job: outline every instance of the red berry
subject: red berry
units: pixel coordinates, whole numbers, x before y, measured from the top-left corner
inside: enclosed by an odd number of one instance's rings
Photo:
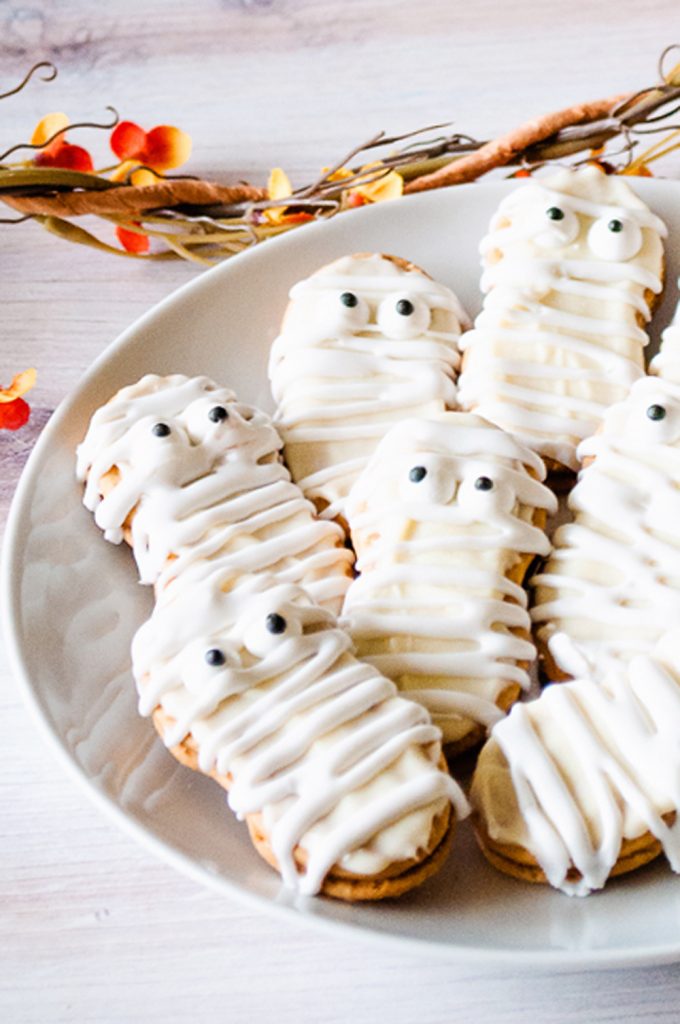
[[[27,402],[21,398],[17,398],[10,402],[0,403],[0,429],[16,430],[25,425],[29,418],[30,414],[30,408]]]

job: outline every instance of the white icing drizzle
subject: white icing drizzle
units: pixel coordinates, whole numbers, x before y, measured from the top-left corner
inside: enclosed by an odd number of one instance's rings
[[[650,374],[657,375],[680,385],[680,303],[678,303],[673,319],[663,332],[661,347],[656,356],[651,360],[649,368]],[[680,279],[677,286],[680,290]]]
[[[522,846],[534,856],[550,883],[569,895],[583,896],[604,885],[618,859],[623,839],[635,839],[649,832],[659,840],[674,871],[680,871],[680,825],[668,825],[663,816],[680,810],[680,665],[677,652],[680,640],[677,631],[666,637],[653,656],[637,656],[626,665],[613,665],[597,683],[590,678],[548,687],[536,702],[515,706],[507,718],[494,727],[491,738],[480,757],[471,792],[472,801],[488,835],[499,843]]]
[[[438,418],[409,420],[389,430],[353,489],[347,503],[347,513],[361,573],[348,590],[342,617],[362,658],[396,681],[401,690],[428,708],[447,741],[460,739],[478,722],[488,728],[502,715],[495,701],[511,682],[527,690],[530,676],[520,662],[530,662],[536,653],[528,638],[530,627],[525,591],[506,576],[522,554],[547,554],[550,548],[544,532],[532,524],[534,509],[556,509],[556,499],[540,481],[546,476],[541,459],[510,436],[470,413],[441,413]]]
[[[457,340],[468,319],[453,292],[419,271],[404,269],[385,257],[373,253],[341,258],[293,287],[281,332],[271,351],[270,372],[273,394],[279,406],[274,420],[284,439],[287,461],[293,476],[308,497],[328,504],[323,515],[330,519],[342,513],[344,498],[378,442],[391,425],[409,415],[433,413],[455,403],[454,377],[459,363]]]
[[[628,398],[607,412],[601,432],[579,445],[579,457],[596,459],[582,473],[568,501],[575,520],[559,528],[554,535],[554,550],[544,569],[530,581],[536,589],[536,602],[531,614],[540,639],[547,644],[556,663],[565,673],[572,674],[588,663],[596,676],[614,661],[647,653],[662,634],[680,620],[680,384],[651,375],[635,383]],[[677,327],[665,334],[657,369],[664,372],[672,363],[666,344],[677,344]]]
[[[659,293],[662,287],[662,239],[667,233],[664,225],[620,179],[613,180],[592,167],[576,171],[563,171],[552,178],[532,182],[509,194],[502,202],[482,243],[484,306],[472,330],[461,337],[460,348],[466,354],[459,384],[459,403],[512,432],[544,456],[577,470],[576,445],[596,430],[607,407],[624,398],[633,382],[643,374],[643,349],[649,338],[638,322],[651,318],[646,292]]]
[[[120,544],[127,519],[134,510],[131,526],[133,549],[142,581],[164,587],[181,575],[195,582],[225,568],[241,573],[266,571],[307,587],[314,598],[337,611],[349,582],[350,552],[341,546],[342,532],[334,523],[320,522],[278,458],[281,442],[268,417],[256,409],[236,402],[233,393],[202,377],[148,375],[135,385],[124,389],[94,414],[86,437],[78,450],[78,478],[86,481],[84,501],[109,540]],[[100,479],[117,466],[120,480],[105,498],[100,497]],[[153,431],[160,424],[168,431],[160,436]]]
[[[398,697],[394,685],[351,655],[351,641],[327,612],[312,603],[302,590],[266,576],[242,577],[233,590],[228,572],[197,585],[165,590],[150,620],[138,632],[132,645],[133,667],[139,690],[141,714],[150,714],[159,706],[171,720],[164,730],[165,745],[173,746],[189,735],[198,749],[199,767],[230,778],[228,803],[240,818],[259,813],[285,882],[305,894],[317,893],[334,864],[361,875],[374,875],[393,863],[424,854],[435,819],[451,800],[459,816],[467,814],[467,803],[457,784],[438,765],[441,754],[440,735],[423,709]],[[220,652],[222,664],[208,664],[206,651]],[[301,846],[306,854],[305,869],[296,860],[295,853]],[[274,617],[276,632],[266,627]]]

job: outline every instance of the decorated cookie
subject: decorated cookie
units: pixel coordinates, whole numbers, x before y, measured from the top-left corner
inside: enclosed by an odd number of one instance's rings
[[[351,575],[352,554],[343,547],[343,533],[335,523],[321,522],[280,461],[281,440],[267,415],[236,400],[234,394],[204,377],[146,375],[137,383],[123,389],[94,414],[87,435],[78,450],[78,477],[85,482],[85,501],[108,540],[119,543],[126,535],[132,545],[142,580],[162,588],[181,575],[196,581],[226,567],[235,572],[267,572],[307,587],[314,599],[337,612]]]
[[[440,866],[448,850],[455,816],[467,814],[466,798],[444,769],[438,732],[423,709],[399,697],[393,684],[351,654],[351,641],[327,611],[314,604],[303,590],[263,575],[235,578],[227,571],[195,585],[186,583],[162,593],[151,618],[138,632],[133,643],[133,663],[142,714],[151,715],[165,743],[182,762],[211,775],[229,791],[229,806],[246,822],[259,853],[281,872],[284,882],[304,894],[322,893],[350,900],[368,900],[399,895],[421,883]]]
[[[462,337],[463,367],[459,383],[459,403],[516,435],[546,459],[550,467],[578,469],[577,443],[595,433],[608,407],[621,400],[644,371],[643,351],[648,339],[645,327],[662,288],[665,227],[620,177],[606,175],[593,165],[580,170],[564,170],[551,177],[531,181],[505,196],[482,243],[484,306],[472,330]]]
[[[680,636],[677,629],[663,637],[653,654],[638,655],[626,663],[611,663],[603,676],[548,687],[536,702],[515,706],[508,717],[495,727],[479,758],[471,791],[477,832],[482,850],[490,862],[504,873],[532,882],[547,882],[570,895],[584,895],[603,886],[609,877],[637,869],[664,851],[674,871],[680,871],[680,834],[675,821],[680,808]]]
[[[508,434],[470,413],[444,412],[429,419],[409,419],[388,431],[350,494],[346,508],[360,573],[347,592],[343,617],[361,658],[394,680],[401,691],[428,709],[453,753],[475,744],[529,685],[528,666],[535,656],[523,580],[534,555],[546,555],[550,547],[543,530],[547,511],[555,509],[556,499],[541,482],[546,473],[540,458]]]
[[[110,541],[130,540],[144,581],[156,583],[156,610],[133,641],[133,666],[143,714],[153,715],[159,733],[181,762],[209,774],[229,790],[230,805],[246,821],[257,850],[280,871],[285,882],[305,894],[323,893],[352,901],[397,896],[421,883],[443,863],[452,835],[455,815],[468,813],[465,798],[444,768],[439,733],[425,710],[397,696],[395,685],[351,655],[352,640],[338,628],[332,612],[347,587],[351,556],[341,545],[341,529],[334,523],[320,521],[279,460],[280,439],[267,418],[206,378],[149,376],[121,391],[95,415],[78,453],[78,476],[85,481],[85,502]]]
[[[533,578],[535,605],[532,612],[537,640],[543,654],[548,678],[555,679],[601,671],[612,660],[624,660],[649,652],[662,633],[680,623],[680,376],[680,332],[675,324],[665,332],[660,354],[651,367],[659,374],[642,378],[634,385],[628,398],[607,411],[601,431],[580,445],[579,456],[587,464],[568,500],[575,521],[558,528],[554,537],[555,550],[543,570]]]
[[[273,394],[278,406],[274,421],[285,442],[285,458],[294,479],[327,519],[342,516],[346,496],[380,439],[393,424],[408,416],[432,414],[455,404],[454,380],[459,363],[458,338],[468,319],[454,294],[415,266],[397,258],[375,254],[359,254],[338,259],[293,287],[281,331],[271,351],[270,372]]]

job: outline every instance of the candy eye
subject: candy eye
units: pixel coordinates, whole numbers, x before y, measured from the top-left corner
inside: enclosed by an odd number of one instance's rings
[[[390,296],[381,303],[378,310],[377,321],[380,330],[388,337],[396,339],[407,339],[416,337],[427,331],[430,325],[432,312],[428,304],[421,298],[415,295],[408,296]]]
[[[370,318],[370,312],[367,302],[359,295],[350,291],[345,291],[341,293],[331,292],[321,296],[316,314],[306,320],[305,329],[311,331],[314,337],[320,337],[330,338],[363,331],[366,327]]]
[[[624,218],[603,217],[596,220],[591,226],[588,237],[589,246],[594,253],[605,260],[620,261],[629,260],[637,254],[642,246],[643,237],[641,229],[635,221]]]
[[[567,207],[553,205],[535,211],[533,215],[527,218],[526,227],[527,234],[535,244],[542,248],[559,248],[569,244],[575,240],[580,230],[580,221],[573,211]]]
[[[405,502],[427,505],[446,505],[453,499],[457,485],[457,480],[454,467],[448,459],[428,453],[422,453],[421,457],[423,461],[411,466],[401,474],[397,485],[400,496]]]
[[[171,431],[170,427],[164,423],[160,422],[153,425],[151,429],[152,434],[157,437],[162,438],[166,437],[170,435]]]
[[[649,419],[655,421],[663,420],[666,416],[667,413],[666,408],[658,404],[652,404],[646,410],[646,414]]]
[[[210,409],[208,413],[208,418],[214,423],[218,423],[222,422],[228,418],[229,414],[226,408],[218,405]]]
[[[278,613],[270,613],[265,620],[265,626],[268,632],[274,635],[281,635],[286,631],[287,627],[286,619]]]
[[[245,647],[254,657],[263,658],[272,652],[276,651],[283,639],[287,642],[291,638],[300,636],[302,632],[302,625],[297,615],[293,612],[289,617],[285,617],[279,612],[271,612],[265,615],[258,615],[245,630],[243,641]]]
[[[511,513],[516,501],[516,496],[512,487],[502,476],[498,479],[494,479],[486,475],[473,476],[469,474],[464,478],[458,490],[457,503],[461,510],[469,516],[471,521],[486,521],[489,517],[499,513]]]
[[[207,664],[212,667],[220,667],[226,665],[226,654],[219,648],[211,648],[205,652],[204,658]]]

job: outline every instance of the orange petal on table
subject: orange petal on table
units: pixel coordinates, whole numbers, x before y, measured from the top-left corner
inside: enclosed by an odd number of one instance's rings
[[[144,162],[156,170],[162,171],[179,167],[189,159],[192,149],[192,138],[185,132],[173,126],[161,125],[150,130],[146,135],[146,143],[143,151],[140,155]]]
[[[287,175],[282,169],[277,167],[272,169],[270,173],[267,188],[267,192],[270,199],[281,199],[290,197],[292,194],[292,186],[290,180]]]
[[[0,429],[17,430],[23,426],[28,422],[30,415],[30,406],[21,398],[17,398],[0,406]]]
[[[147,133],[138,125],[129,121],[121,121],[113,130],[110,137],[110,146],[116,156],[123,160],[137,158],[143,153],[147,139]]]
[[[125,228],[121,226],[117,226],[115,230],[116,235],[123,248],[130,253],[140,254],[144,254],[148,252],[150,248],[149,236]]]
[[[16,375],[13,380],[9,388],[0,388],[0,403],[12,402],[27,392],[35,385],[37,377],[36,371],[33,367]]]
[[[46,142],[57,132],[65,128],[69,125],[70,121],[67,115],[61,112],[56,112],[47,115],[40,120],[35,128],[31,138],[31,144],[37,146],[45,146]],[[56,145],[63,140],[61,136],[50,145]]]
[[[82,147],[65,143],[60,139],[53,144],[37,153],[33,162],[38,166],[55,167],[75,170],[86,173],[94,170],[94,166],[89,152]]]

